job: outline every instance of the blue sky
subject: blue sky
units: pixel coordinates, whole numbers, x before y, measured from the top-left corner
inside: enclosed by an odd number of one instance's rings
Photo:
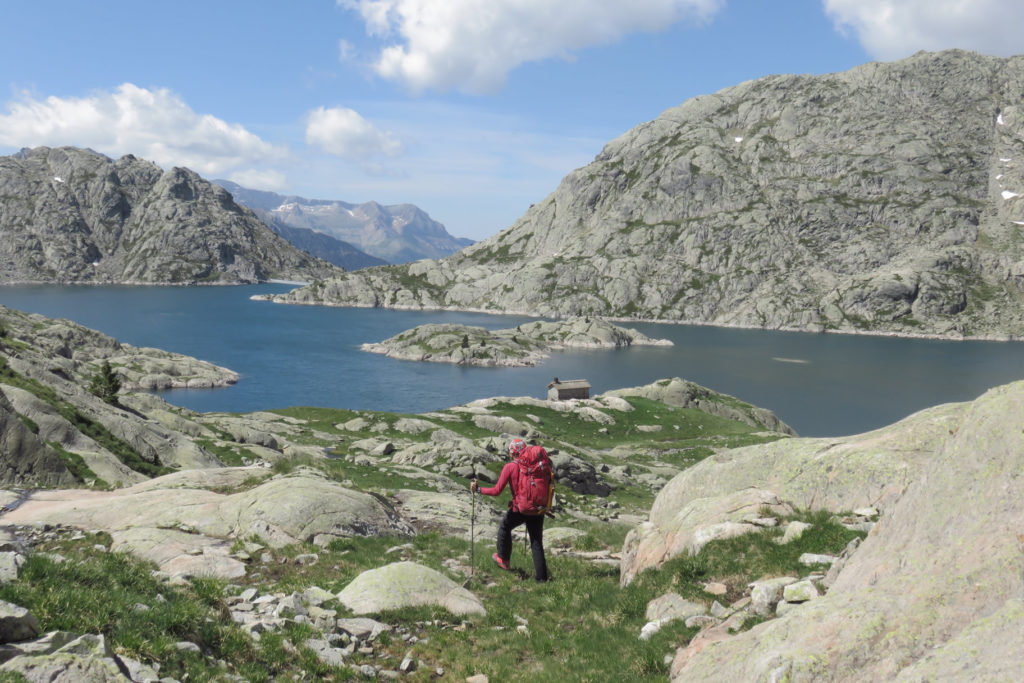
[[[1001,56],[1024,53],[1024,34],[1018,27],[1024,0],[337,0],[265,1],[215,0],[7,0],[0,5],[0,84],[0,155],[39,145],[89,147],[115,158],[129,152],[167,167],[186,166],[209,178],[228,178],[249,187],[314,198],[417,204],[457,235],[481,240],[512,224],[528,207],[554,190],[563,175],[590,162],[606,142],[689,98],[769,74],[839,72],[868,61],[898,59],[922,49],[964,48]]]

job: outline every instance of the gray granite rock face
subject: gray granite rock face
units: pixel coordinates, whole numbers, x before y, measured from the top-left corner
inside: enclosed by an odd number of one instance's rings
[[[274,278],[307,281],[340,273],[340,269],[299,250],[268,229],[251,211],[236,204],[226,190],[181,167],[165,171],[155,164],[127,155],[115,161],[87,149],[40,147],[0,159],[0,233],[5,236],[0,242],[0,282],[192,283],[211,284],[251,283]]]
[[[866,64],[846,72],[816,76],[770,76],[687,101],[608,143],[592,163],[575,171],[504,232],[444,259],[362,271],[276,297],[275,301],[411,308],[483,309],[556,317],[590,315],[783,329],[995,337],[1024,335],[1024,244],[1019,236],[1024,217],[1024,57],[996,58],[955,50],[920,54],[898,62]]]
[[[29,483],[52,486],[71,485],[75,480],[61,460],[58,454],[34,433],[22,419],[0,389],[0,485],[7,486]]]
[[[733,451],[729,459],[710,458],[670,484],[656,502],[651,519],[684,521],[663,505],[676,495],[667,491],[686,480],[687,497],[719,498],[737,486],[768,485],[797,502],[805,485],[822,476],[813,507],[847,511],[870,507],[882,512],[878,523],[859,546],[850,545],[822,583],[829,590],[816,598],[817,587],[800,596],[796,582],[782,595],[786,600],[812,598],[798,606],[775,611],[779,618],[708,648],[680,650],[672,667],[673,680],[923,680],[965,677],[974,680],[1007,680],[1020,671],[1024,632],[1012,625],[1022,616],[1021,530],[1024,519],[1024,484],[1020,473],[1024,464],[1024,383],[1018,382],[990,390],[974,401],[925,410],[883,430],[815,445],[810,439],[781,442],[769,468],[756,448]],[[797,476],[781,473],[796,466]],[[685,533],[685,523],[671,533]],[[813,462],[803,455],[817,451]]]

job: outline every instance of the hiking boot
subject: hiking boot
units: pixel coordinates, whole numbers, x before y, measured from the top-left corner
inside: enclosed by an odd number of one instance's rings
[[[511,570],[509,564],[496,553],[492,555],[492,557],[495,563],[502,569],[507,570]]]

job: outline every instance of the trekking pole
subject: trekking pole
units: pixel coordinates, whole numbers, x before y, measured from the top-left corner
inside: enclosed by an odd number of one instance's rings
[[[475,491],[471,490],[471,566],[470,580],[471,582],[475,575]]]

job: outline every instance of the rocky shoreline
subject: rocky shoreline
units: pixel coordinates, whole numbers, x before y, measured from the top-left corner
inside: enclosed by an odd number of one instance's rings
[[[635,330],[622,328],[601,319],[577,318],[563,321],[525,323],[513,329],[489,330],[483,327],[449,324],[427,324],[408,330],[382,342],[362,344],[362,350],[402,360],[436,362],[489,367],[529,367],[537,365],[550,356],[551,351],[574,348],[583,349],[620,348],[634,346],[672,346],[671,340],[652,339]]]
[[[983,335],[962,333],[948,334],[883,330],[868,330],[828,328],[818,325],[804,327],[789,325],[774,327],[737,323],[726,323],[693,319],[668,320],[661,318],[645,318],[608,315],[602,315],[601,319],[616,323],[674,325],[731,329],[821,334],[847,335],[952,341],[974,341],[1013,342],[1024,341],[1024,336],[1015,334],[1001,334]],[[385,308],[398,311],[431,311],[457,313],[474,313],[498,315],[536,316],[535,312],[511,308],[505,309],[453,306],[423,306],[398,304],[383,306],[373,303],[291,300],[288,293],[251,295],[250,300],[290,305],[335,307],[340,308]],[[548,317],[557,318],[561,316],[554,315]]]

